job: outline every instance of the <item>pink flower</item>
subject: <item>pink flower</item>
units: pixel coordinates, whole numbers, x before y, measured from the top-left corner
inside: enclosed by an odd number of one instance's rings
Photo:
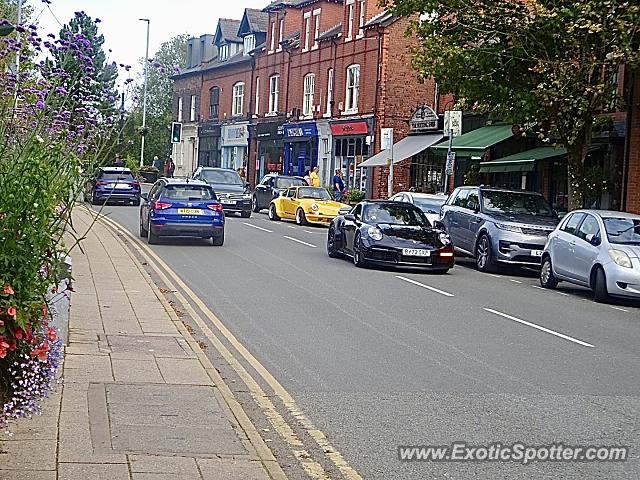
[[[12,306],[7,309],[7,314],[13,318],[15,319],[17,314],[17,310],[16,307]]]
[[[5,284],[3,288],[4,294],[9,295],[14,295],[15,293],[11,285],[7,284]]]
[[[46,341],[38,348],[36,348],[29,354],[33,357],[37,357],[41,362],[45,362],[47,360],[49,352],[49,345],[47,341]],[[7,346],[8,348],[8,343]]]
[[[49,328],[48,331],[47,336],[48,334],[48,339],[51,341],[55,341],[57,337],[57,333],[55,329],[53,328]]]

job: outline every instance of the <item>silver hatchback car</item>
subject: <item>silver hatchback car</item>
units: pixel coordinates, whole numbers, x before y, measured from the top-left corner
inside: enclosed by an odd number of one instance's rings
[[[594,292],[596,301],[605,302],[612,296],[640,299],[640,216],[616,211],[576,210],[567,215],[554,231],[550,235],[543,253],[540,280],[542,287],[554,289],[561,280],[591,288]]]

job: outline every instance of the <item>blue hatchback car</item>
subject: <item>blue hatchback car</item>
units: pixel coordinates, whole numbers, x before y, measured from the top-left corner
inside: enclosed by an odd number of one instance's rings
[[[224,242],[224,236],[225,218],[222,205],[218,200],[214,191],[207,183],[195,180],[169,179],[163,178],[155,183],[148,194],[142,194],[143,201],[140,210],[140,237],[148,237],[148,244],[156,244],[160,236],[211,238],[213,246],[221,246]]]

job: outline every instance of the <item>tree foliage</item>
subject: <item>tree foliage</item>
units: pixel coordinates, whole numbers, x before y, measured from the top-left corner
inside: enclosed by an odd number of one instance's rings
[[[147,101],[147,129],[145,143],[145,163],[150,164],[155,155],[162,160],[167,159],[171,152],[170,129],[172,117],[173,83],[171,76],[186,65],[186,47],[189,36],[183,33],[161,44],[153,58],[149,59],[148,70]],[[131,158],[139,158],[141,134],[140,129],[142,124],[143,96],[143,77],[139,76],[134,87],[134,107],[130,114],[128,124],[123,134],[126,144],[125,156]]]
[[[543,135],[565,145],[568,151],[570,208],[576,208],[582,205],[582,194],[573,185],[584,176],[584,163],[591,141],[594,118],[600,113],[607,111],[616,97],[616,85],[612,80],[621,64],[633,69],[639,65],[640,4],[626,0],[381,0],[382,4],[391,8],[397,15],[421,18],[413,23],[413,32],[417,33],[422,42],[415,52],[414,65],[424,77],[435,77],[442,90],[456,94],[470,103],[477,109],[523,125],[536,125]]]

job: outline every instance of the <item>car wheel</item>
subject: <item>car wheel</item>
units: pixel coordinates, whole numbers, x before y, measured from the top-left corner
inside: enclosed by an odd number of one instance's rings
[[[302,208],[297,208],[295,220],[296,218],[296,223],[300,226],[304,226],[308,223],[304,212]]]
[[[549,289],[556,289],[558,282],[553,273],[552,265],[550,257],[546,256],[542,262],[540,277],[540,283],[542,287]]]
[[[366,262],[362,256],[361,247],[361,240],[360,235],[357,235],[354,241],[353,254],[353,262],[355,266],[361,268],[365,266]]]
[[[331,226],[328,232],[327,243],[327,253],[330,258],[341,258],[342,254],[338,251],[336,243],[336,238],[335,229]]]
[[[259,208],[257,197],[254,195],[252,198],[252,211],[255,213],[259,213],[261,209]]]
[[[600,267],[598,267],[595,273],[594,287],[594,299],[596,302],[603,303],[609,301],[610,298],[608,293],[606,281],[606,276],[604,270]]]
[[[280,219],[281,218],[277,215],[277,211],[276,208],[274,204],[271,204],[269,208],[269,212],[268,215],[270,220],[275,221],[279,221]]]
[[[241,213],[241,217],[244,218],[250,218],[252,213],[249,209],[249,211],[242,211]]]
[[[145,238],[148,236],[148,231],[145,229],[144,229],[142,217],[141,215],[140,218],[139,233],[140,237]]]
[[[484,272],[492,272],[496,270],[495,262],[493,256],[491,249],[491,243],[489,238],[486,234],[482,234],[479,239],[476,250],[476,265],[478,270]]]
[[[151,224],[149,220],[148,225],[149,225],[148,232],[148,244],[157,244],[159,240],[159,236],[156,234],[154,234],[151,228]]]
[[[212,238],[212,245],[215,246],[222,246],[224,243],[224,230],[221,234],[215,235]]]

